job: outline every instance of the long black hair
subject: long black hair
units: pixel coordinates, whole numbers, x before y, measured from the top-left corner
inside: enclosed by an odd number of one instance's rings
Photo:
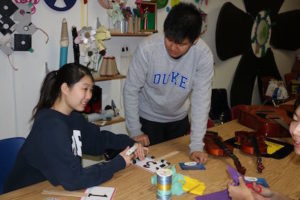
[[[31,120],[35,119],[36,115],[38,111],[44,108],[48,108],[52,107],[55,101],[61,94],[61,89],[60,89],[62,84],[65,83],[70,87],[71,87],[79,81],[85,76],[87,75],[88,76],[94,81],[93,77],[91,73],[88,68],[80,64],[70,63],[64,65],[58,70],[48,73],[43,82],[40,91],[40,96],[39,100],[37,104],[34,108],[32,112],[32,116]]]
[[[171,9],[164,22],[164,31],[165,37],[176,42],[176,43],[180,43],[186,38],[188,38],[191,43],[192,43],[200,36],[202,24],[202,17],[201,12],[200,10],[196,8],[196,6],[190,3],[179,3]]]

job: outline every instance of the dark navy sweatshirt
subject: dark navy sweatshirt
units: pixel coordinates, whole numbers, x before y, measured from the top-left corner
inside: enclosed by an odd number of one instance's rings
[[[31,131],[28,136],[18,155],[13,169],[4,185],[4,192],[7,192],[36,183],[47,180],[55,186],[60,184],[67,190],[76,190],[98,185],[112,178],[113,174],[126,166],[125,160],[119,155],[106,164],[97,164],[84,168],[82,167],[81,160],[82,154],[91,155],[100,155],[104,153],[106,149],[124,149],[128,146],[132,146],[135,142],[126,135],[122,134],[117,135],[108,131],[100,131],[99,127],[89,122],[79,113],[74,111],[70,115],[66,115],[51,109],[42,109],[37,115]]]

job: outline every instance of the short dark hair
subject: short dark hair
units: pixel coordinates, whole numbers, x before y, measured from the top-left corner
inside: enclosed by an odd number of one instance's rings
[[[31,121],[35,118],[38,111],[44,108],[48,108],[52,107],[56,99],[61,95],[61,91],[60,88],[63,83],[65,83],[70,87],[71,87],[78,82],[85,76],[89,76],[94,83],[93,75],[92,77],[92,75],[88,68],[80,64],[70,63],[64,65],[58,70],[48,73],[43,82],[40,91],[40,97],[38,102],[34,109],[33,109]]]
[[[200,36],[202,24],[202,17],[201,12],[200,10],[196,8],[196,6],[191,3],[179,3],[171,9],[164,22],[164,33],[167,38],[176,42],[176,43],[180,43],[185,39],[187,38],[192,43],[196,40],[198,36]]]

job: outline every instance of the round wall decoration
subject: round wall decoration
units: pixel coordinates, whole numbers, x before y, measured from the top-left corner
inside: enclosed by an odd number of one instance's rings
[[[241,55],[241,58],[235,71],[230,90],[230,100],[231,106],[244,104],[249,106],[252,102],[252,95],[256,79],[258,84],[259,95],[263,103],[264,99],[263,81],[265,77],[271,77],[276,80],[283,80],[277,66],[273,52],[273,49],[278,49],[294,51],[300,48],[300,22],[300,10],[292,10],[278,13],[284,1],[285,0],[244,0],[245,11],[239,8],[230,2],[224,3],[219,13],[216,29],[216,51],[218,56],[222,61],[236,56]]]
[[[64,0],[65,6],[66,7],[59,7],[54,4],[56,4],[56,0],[45,0],[45,3],[51,8],[57,11],[66,11],[72,8],[76,2],[76,0]]]
[[[270,17],[269,12],[265,11],[260,11],[257,15],[255,19],[254,25],[252,28],[251,36],[252,40],[252,49],[256,57],[263,57],[266,53],[267,49],[270,48],[271,25],[271,21]]]
[[[157,0],[157,8],[159,9],[163,8],[167,5],[168,1],[169,0]]]

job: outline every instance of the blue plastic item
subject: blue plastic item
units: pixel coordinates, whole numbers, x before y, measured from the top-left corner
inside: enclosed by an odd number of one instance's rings
[[[203,163],[191,162],[180,162],[179,165],[182,170],[205,170],[205,165]]]
[[[3,186],[5,181],[12,169],[18,153],[23,144],[25,140],[25,138],[21,137],[13,137],[15,138],[11,138],[0,140],[0,196],[3,192]]]

